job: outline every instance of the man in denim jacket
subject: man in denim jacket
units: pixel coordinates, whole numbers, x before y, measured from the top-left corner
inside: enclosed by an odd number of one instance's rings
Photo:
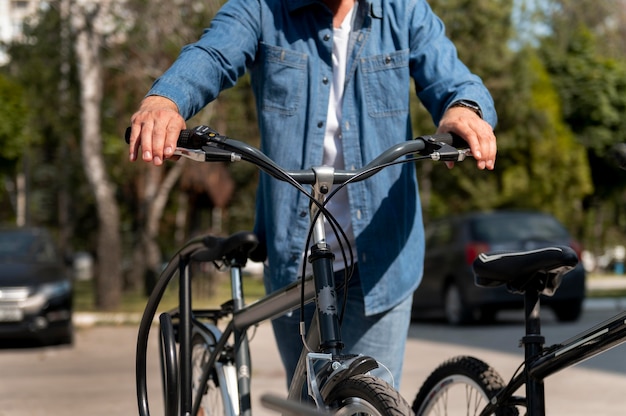
[[[262,150],[285,169],[303,169],[322,164],[349,169],[361,167],[394,143],[412,138],[409,108],[409,88],[412,77],[418,96],[431,115],[439,132],[454,132],[467,140],[479,169],[494,169],[497,142],[492,131],[497,121],[492,99],[482,82],[458,58],[454,45],[446,38],[443,23],[433,14],[426,0],[229,0],[220,10],[198,42],[184,47],[177,61],[155,83],[131,120],[130,157],[159,165],[173,154],[177,137],[186,120],[216,98],[221,90],[232,87],[246,71],[250,71],[257,107]],[[348,233],[357,257],[358,274],[351,280],[342,333],[347,351],[371,355],[388,367],[399,384],[413,293],[422,277],[424,246],[422,216],[414,168],[410,163],[386,169],[369,180],[351,185],[331,209]],[[265,276],[267,291],[273,291],[297,279],[309,221],[307,214],[309,201],[289,185],[261,175],[256,214],[256,230],[268,249]],[[296,314],[278,319],[272,323],[289,379],[301,348]]]

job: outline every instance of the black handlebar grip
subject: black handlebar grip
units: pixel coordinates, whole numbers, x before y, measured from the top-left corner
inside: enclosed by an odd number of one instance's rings
[[[431,141],[448,144],[456,148],[465,148],[469,147],[468,143],[461,137],[454,133],[436,133],[436,134],[421,136],[425,141]]]
[[[177,141],[177,146],[182,148],[191,149],[199,149],[206,144],[206,140],[200,136],[196,135],[194,129],[186,129],[181,131],[179,137]],[[125,134],[125,140],[128,145],[130,141],[131,127],[127,127]]]
[[[127,127],[125,133],[125,140],[128,145],[130,141],[131,127]]]
[[[177,146],[188,149],[199,149],[205,144],[205,140],[202,140],[202,138],[194,134],[194,130],[185,129],[180,132],[179,137],[177,141]]]

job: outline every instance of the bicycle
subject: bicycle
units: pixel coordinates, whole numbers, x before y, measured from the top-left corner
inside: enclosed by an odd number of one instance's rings
[[[524,359],[507,384],[494,368],[480,359],[470,356],[456,356],[442,363],[428,376],[415,397],[412,408],[417,416],[436,415],[478,415],[517,416],[524,407],[528,416],[545,416],[545,399],[544,381],[547,377],[626,342],[626,312],[622,312],[599,324],[562,342],[544,347],[545,339],[541,332],[540,294],[552,295],[559,287],[562,277],[578,263],[578,258],[574,250],[566,246],[554,246],[528,251],[484,253],[475,258],[473,265],[476,285],[483,287],[506,285],[509,290],[524,296],[525,333],[520,342],[524,349]]]
[[[312,302],[319,306],[307,335],[286,401],[266,397],[265,402],[287,414],[306,414],[302,405],[311,400],[315,408],[310,414],[331,414],[407,415],[411,413],[411,407],[391,385],[369,374],[379,365],[374,358],[361,355],[342,355],[340,320],[337,313],[337,299],[327,293],[335,293],[332,253],[325,242],[324,218],[334,221],[324,205],[339,188],[370,177],[387,166],[422,159],[462,162],[469,153],[466,144],[450,134],[423,136],[391,147],[361,169],[353,171],[336,171],[328,167],[314,167],[310,170],[288,172],[281,168],[259,150],[245,143],[223,136],[206,126],[199,126],[194,129],[182,131],[175,154],[201,162],[224,161],[228,162],[245,161],[252,163],[276,179],[289,182],[310,198],[311,239],[309,259],[313,274],[247,305],[243,298],[241,271],[250,257],[256,260],[264,258],[255,235],[249,232],[240,232],[227,237],[206,236],[193,239],[181,248],[165,268],[148,300],[139,328],[136,357],[136,383],[139,414],[149,415],[146,376],[147,347],[150,328],[160,301],[166,288],[175,275],[179,275],[179,308],[160,314],[160,353],[166,415],[210,414],[251,415],[250,384],[250,348],[247,332],[249,328]],[[230,269],[232,298],[218,309],[202,310],[192,308],[189,266],[193,261],[218,262]],[[344,253],[347,281],[352,264]],[[312,192],[308,193],[302,185],[312,185]],[[333,185],[338,187],[330,192]]]

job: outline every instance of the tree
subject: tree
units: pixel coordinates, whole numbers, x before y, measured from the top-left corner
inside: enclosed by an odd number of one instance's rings
[[[89,236],[90,221],[83,221],[89,214],[89,204],[71,204],[71,198],[85,202],[91,201],[81,184],[81,162],[78,150],[79,144],[78,91],[75,75],[75,67],[72,63],[71,38],[62,39],[61,18],[57,7],[42,9],[37,16],[25,21],[22,39],[9,45],[8,54],[12,58],[4,70],[23,89],[23,99],[29,109],[23,114],[22,143],[24,151],[19,158],[28,183],[26,223],[47,226],[57,231],[59,235],[67,235],[66,230],[58,229],[69,225],[61,220],[63,216],[80,219],[77,223],[86,227],[79,230],[79,235]],[[69,250],[72,243],[63,238],[60,242],[64,250]],[[69,189],[74,195],[69,197]],[[80,242],[73,241],[81,246]]]
[[[132,205],[135,214],[127,227],[133,233],[129,236],[133,266],[127,277],[127,287],[132,290],[149,289],[154,278],[159,273],[163,260],[162,252],[175,249],[189,233],[188,210],[200,210],[187,200],[202,195],[208,195],[210,202],[218,211],[224,208],[231,195],[224,196],[217,190],[222,189],[228,194],[232,192],[228,178],[216,181],[215,178],[224,178],[224,165],[192,166],[181,161],[159,167],[138,163],[130,168],[132,172],[127,201]],[[169,1],[128,1],[126,41],[117,45],[108,53],[108,63],[111,77],[108,81],[120,92],[109,103],[120,114],[129,114],[116,127],[120,132],[126,128],[130,116],[153,81],[173,62],[182,46],[195,40],[220,6],[221,2],[217,0],[207,2],[179,1],[174,9]],[[211,124],[214,110],[220,107],[219,103],[210,106],[189,123],[190,127],[197,124]],[[173,222],[163,218],[170,209],[176,211]],[[186,178],[180,189],[175,188],[184,172]],[[205,176],[192,174],[204,171]],[[171,235],[178,236],[172,240]]]
[[[626,6],[624,1],[605,0],[599,1],[580,0],[576,1],[554,0],[553,12],[549,17],[552,30],[541,42],[541,56],[553,80],[563,104],[562,115],[576,136],[577,140],[585,146],[590,162],[595,192],[585,200],[586,216],[585,235],[590,247],[600,252],[610,240],[623,240],[626,228],[626,213],[623,208],[626,194],[626,178],[623,172],[616,168],[611,156],[611,149],[614,144],[626,142],[626,120],[623,116],[626,112],[626,50],[624,46],[624,28],[626,21]],[[614,232],[621,226],[621,234]]]
[[[458,48],[460,57],[472,71],[480,75],[493,95],[499,119],[496,129],[498,140],[498,156],[495,172],[478,171],[469,163],[462,163],[450,171],[442,167],[435,167],[431,175],[433,191],[427,213],[433,216],[467,211],[500,208],[526,208],[548,211],[571,224],[575,224],[580,212],[583,198],[591,191],[587,158],[562,118],[559,98],[543,65],[531,48],[521,48],[512,41],[517,39],[512,22],[513,2],[505,0],[437,0],[430,3],[446,24],[448,34]]]
[[[6,213],[0,218],[1,222],[13,222],[23,226],[24,218],[24,204],[17,201],[23,201],[25,197],[23,192],[24,172],[17,172],[29,145],[28,135],[26,135],[27,106],[22,87],[0,73],[0,175],[2,179],[3,187],[7,190],[6,194],[0,193],[0,206],[5,207],[0,212]]]
[[[106,3],[81,2],[74,5],[70,18],[71,27],[75,35],[75,48],[80,86],[81,120],[81,151],[84,163],[85,173],[95,197],[98,220],[96,291],[96,307],[106,310],[117,308],[121,300],[122,286],[120,220],[119,209],[115,194],[115,186],[110,179],[103,156],[101,122],[101,110],[103,91],[103,84],[101,50],[104,45],[107,32],[106,19],[110,17],[110,11]]]

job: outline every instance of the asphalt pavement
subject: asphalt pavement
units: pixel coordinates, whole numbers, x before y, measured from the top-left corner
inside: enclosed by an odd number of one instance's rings
[[[87,314],[78,312],[75,317],[77,328],[75,344],[71,347],[53,347],[24,349],[0,348],[0,416],[59,416],[85,414],[92,416],[137,415],[134,364],[138,314]],[[522,352],[518,342],[524,328],[520,312],[507,312],[493,325],[455,328],[438,322],[416,322],[412,324],[408,335],[402,383],[399,390],[410,404],[423,381],[438,364],[455,355],[471,355],[484,360],[498,370],[504,379],[509,379],[522,361]],[[546,380],[547,414],[559,416],[610,416],[626,414],[626,359],[626,345],[622,345],[570,369],[561,372]],[[279,414],[262,406],[259,398],[267,393],[280,398],[286,396],[285,378],[269,323],[265,322],[251,331],[253,414],[257,416],[270,416]],[[542,327],[548,344],[564,340],[626,308],[626,299],[588,299],[581,321],[574,323],[559,323],[547,312]],[[157,340],[154,335],[150,338],[148,371],[151,415],[163,415]],[[626,278],[612,281],[597,281],[592,284],[626,288]]]

